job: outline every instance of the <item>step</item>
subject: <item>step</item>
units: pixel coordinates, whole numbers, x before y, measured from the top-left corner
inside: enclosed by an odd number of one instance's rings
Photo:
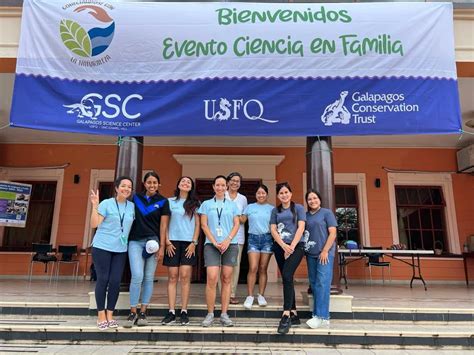
[[[313,344],[335,345],[350,344],[368,346],[376,345],[407,346],[428,346],[432,347],[455,346],[474,350],[474,330],[472,322],[444,323],[434,322],[399,322],[377,321],[331,320],[331,327],[327,329],[311,329],[305,324],[291,328],[289,334],[282,336],[276,332],[279,319],[253,318],[234,318],[235,327],[225,328],[220,326],[217,318],[213,326],[208,328],[200,327],[201,317],[191,317],[191,322],[189,326],[171,325],[164,326],[160,324],[160,318],[150,317],[150,326],[127,329],[122,327],[100,332],[95,325],[95,317],[74,317],[62,316],[55,319],[48,317],[37,317],[33,319],[23,320],[11,316],[0,319],[0,340],[9,342],[18,341],[79,343],[94,342],[145,342],[149,344],[158,343],[192,343],[196,342],[213,344],[244,343],[252,343],[257,344],[268,343]],[[125,317],[119,317],[118,321],[123,324]]]
[[[334,311],[331,307],[331,319],[359,320],[403,321],[461,322],[474,322],[474,309],[447,308],[385,307],[357,307],[353,306],[350,312],[342,312]],[[92,316],[96,314],[96,309],[90,309],[90,303],[46,302],[0,302],[0,315],[39,316],[43,315],[58,316]],[[271,318],[278,319],[281,315],[281,305],[270,304],[265,307],[260,307],[256,305],[249,311],[241,305],[229,305],[229,313],[232,317],[245,318]],[[148,314],[157,317],[163,317],[168,311],[168,304],[153,303],[149,305]],[[195,304],[189,304],[189,313],[197,317],[204,317],[207,312],[206,304]],[[302,317],[308,318],[312,315],[309,306],[302,306],[298,308]],[[128,308],[117,310],[118,315],[128,315]],[[216,313],[219,314],[219,304],[216,304]]]
[[[330,295],[330,312],[352,312],[352,304],[353,296],[349,295]],[[120,292],[116,307],[117,310],[128,309],[130,308],[129,297],[129,292]],[[305,291],[303,294],[302,292],[303,303],[307,306],[309,301],[309,310],[312,311],[312,307],[313,303],[311,294],[308,299],[308,295]],[[98,307],[96,306],[95,293],[94,292],[89,292],[89,309],[95,309]],[[256,304],[254,308],[260,308]],[[281,309],[281,305],[276,308]],[[241,303],[240,307],[244,309]],[[240,305],[236,305],[237,307]]]

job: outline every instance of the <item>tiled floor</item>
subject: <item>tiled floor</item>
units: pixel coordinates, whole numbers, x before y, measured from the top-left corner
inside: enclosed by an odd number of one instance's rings
[[[285,347],[274,345],[244,345],[212,346],[204,345],[182,346],[140,345],[99,345],[95,344],[83,345],[49,345],[19,344],[0,344],[0,354],[6,354],[26,352],[33,352],[43,354],[112,354],[116,355],[140,353],[169,354],[197,354],[201,353],[224,354],[276,354],[280,355],[299,354],[344,355],[463,355],[472,354],[472,350],[452,349],[447,350],[439,349],[430,349],[410,348],[404,349],[382,348],[376,348],[366,349],[362,348],[328,347],[317,347],[307,346],[303,349],[297,349],[293,347]]]
[[[252,354],[283,354],[388,355],[420,355],[437,354],[444,355],[473,354],[472,350],[466,350],[454,348],[447,349],[393,348],[388,347],[352,348],[343,346],[331,347],[320,347],[308,345],[304,347],[280,345],[266,343],[261,345],[243,343],[215,345],[195,343],[170,345],[156,343],[146,344],[140,343],[100,344],[95,343],[67,344],[37,344],[20,341],[14,342],[0,343],[0,354],[8,353],[35,352],[46,354],[112,354],[116,355],[132,353],[174,353],[189,354],[193,353]],[[372,307],[391,308],[448,309],[474,313],[474,288],[461,285],[452,285],[428,284],[428,290],[424,291],[420,284],[412,289],[407,285],[394,285],[351,285],[345,294],[354,296],[353,307],[361,310]],[[41,303],[69,303],[74,307],[87,307],[89,300],[88,292],[93,291],[95,284],[81,280],[76,283],[68,280],[62,280],[57,283],[41,280],[35,280],[30,283],[25,280],[12,280],[0,279],[0,304],[8,302]],[[365,332],[369,334],[375,332],[398,332],[407,333],[414,332],[466,334],[472,334],[472,323],[462,322],[412,322],[356,321],[333,319],[331,323],[331,332]],[[94,331],[94,317],[38,316],[26,319],[19,319],[14,315],[3,315],[0,320],[1,325],[14,328],[29,322],[29,326],[71,327]],[[254,319],[237,318],[235,331],[244,331],[257,326],[265,331],[274,331],[279,319]],[[270,306],[279,307],[282,303],[282,286],[278,283],[268,284],[266,296]],[[165,281],[161,280],[155,284],[155,290],[152,302],[163,307],[167,302]],[[204,306],[204,285],[192,284],[191,304]],[[307,288],[306,283],[300,282],[296,284],[297,294],[297,303],[302,306],[302,294]],[[203,330],[199,325],[200,319],[191,319],[190,330],[198,332]],[[245,285],[239,285],[238,295],[242,302],[245,297]],[[157,329],[161,326],[158,319],[150,316],[151,327]],[[310,330],[303,324],[297,332],[304,333]],[[178,329],[169,329],[170,333]],[[217,324],[214,331],[219,331]]]
[[[332,319],[330,328],[321,328],[318,333],[346,334],[369,335],[373,334],[378,335],[382,334],[391,335],[427,333],[432,334],[443,333],[472,335],[474,331],[472,322],[412,322],[390,321],[362,320]],[[220,324],[217,316],[212,327],[204,329],[201,325],[202,317],[190,317],[190,325],[182,326],[176,323],[167,326],[161,325],[161,317],[148,316],[149,323],[148,327],[134,327],[130,329],[119,329],[123,331],[149,332],[151,330],[159,332],[188,332],[243,333],[258,330],[262,333],[274,333],[278,325],[279,318],[233,318],[234,328],[223,328]],[[63,329],[81,329],[85,331],[96,331],[96,319],[92,316],[42,316],[36,315],[26,319],[19,319],[17,315],[3,315],[0,319],[0,329],[7,328],[20,328],[27,327],[31,328],[56,330]],[[303,319],[302,325],[291,328],[298,333],[304,333],[312,330],[305,324]],[[120,326],[124,323],[125,316],[116,316]]]
[[[350,285],[348,290],[344,290],[345,294],[354,296],[353,307],[412,308],[474,309],[474,286],[468,287],[464,285],[445,285],[428,283],[428,288],[426,292],[421,285],[417,284],[411,289],[408,284],[398,285]],[[68,280],[50,283],[45,280],[34,280],[30,283],[25,280],[16,280],[0,279],[0,302],[32,302],[69,303],[89,303],[88,292],[94,290],[95,283],[80,280],[76,283]],[[280,283],[270,283],[267,288],[266,295],[269,305],[282,305],[282,287]],[[151,303],[162,304],[167,304],[166,289],[166,284],[163,279],[155,283],[154,295]],[[191,304],[204,304],[205,285],[199,284],[191,284]],[[297,282],[296,287],[297,303],[302,304],[302,292],[306,292],[308,284]],[[246,289],[245,285],[238,285],[238,295],[242,303],[245,298]]]

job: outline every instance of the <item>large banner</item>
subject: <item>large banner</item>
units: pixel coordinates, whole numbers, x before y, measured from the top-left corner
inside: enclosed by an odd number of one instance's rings
[[[410,134],[435,134],[460,132],[461,124],[454,53],[452,3],[350,3],[328,4],[315,3],[295,4],[239,3],[133,3],[86,0],[66,1],[24,0],[21,33],[10,125],[39,129],[115,135],[195,135],[284,136]]]
[[[0,226],[21,227],[25,227],[26,225],[27,216],[32,187],[32,185],[12,182],[0,181]]]

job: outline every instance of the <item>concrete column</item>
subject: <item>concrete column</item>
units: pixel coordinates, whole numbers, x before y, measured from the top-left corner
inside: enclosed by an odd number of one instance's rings
[[[319,191],[322,205],[324,207],[335,211],[335,196],[334,173],[332,155],[332,144],[331,137],[311,137],[307,137],[306,152],[307,189],[313,188]],[[342,293],[339,276],[339,259],[337,253],[335,258],[331,293]]]

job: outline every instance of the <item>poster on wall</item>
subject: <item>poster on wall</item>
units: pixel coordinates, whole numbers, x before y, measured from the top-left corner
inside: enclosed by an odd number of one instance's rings
[[[11,126],[37,129],[121,136],[308,136],[320,135],[329,136],[460,133],[461,121],[455,61],[452,3],[433,2],[335,3],[298,3],[164,2],[124,2],[81,0],[24,0],[21,31],[10,120]]]
[[[29,205],[31,195],[32,185],[12,182],[0,181],[0,226],[17,227],[25,228]]]

